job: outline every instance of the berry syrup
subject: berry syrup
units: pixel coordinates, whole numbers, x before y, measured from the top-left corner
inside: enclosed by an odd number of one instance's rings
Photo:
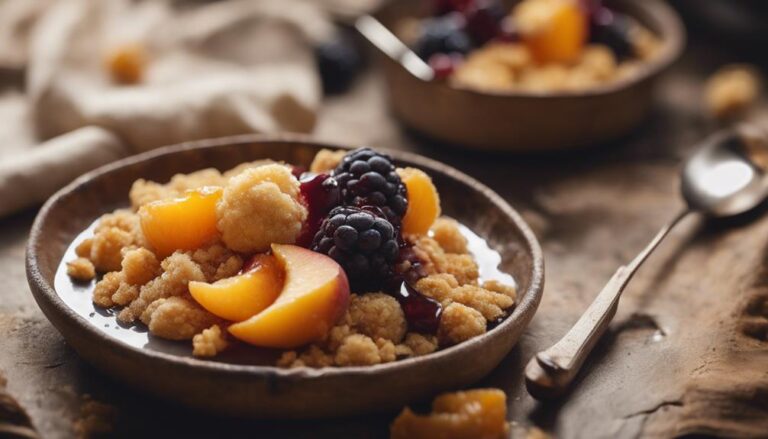
[[[322,221],[329,212],[335,207],[341,205],[341,192],[337,181],[328,174],[317,174],[304,172],[300,178],[300,192],[308,211],[308,216],[301,233],[297,241],[297,245],[307,248],[310,246],[315,235],[318,231]]]
[[[398,280],[392,287],[387,289],[392,296],[398,301],[402,308],[410,331],[428,334],[436,334],[442,313],[442,307],[439,302],[418,292],[414,287],[416,282],[427,275],[422,263],[414,252],[411,246],[407,244],[401,245],[400,262],[409,262],[409,268],[397,276]]]

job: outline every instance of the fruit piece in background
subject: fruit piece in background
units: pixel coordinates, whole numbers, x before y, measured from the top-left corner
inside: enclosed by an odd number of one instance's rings
[[[312,250],[329,256],[343,267],[356,292],[377,291],[393,280],[394,267],[399,254],[398,235],[394,226],[374,207],[361,208],[348,206],[334,208],[323,222],[312,243]]]
[[[475,4],[475,0],[433,0],[432,3],[431,8],[433,15],[440,16],[452,12],[462,12],[468,9]]]
[[[113,81],[120,84],[138,84],[143,78],[146,65],[146,56],[142,45],[135,43],[129,43],[115,47],[108,52],[105,61],[105,65]]]
[[[442,80],[449,77],[463,61],[464,57],[458,53],[447,54],[441,53],[436,53],[430,57],[428,63],[433,70],[435,75],[435,79]]]
[[[441,211],[439,194],[430,177],[421,170],[413,168],[397,169],[401,179],[406,186],[409,204],[402,222],[402,232],[405,234],[426,234],[434,222],[440,215]]]
[[[189,282],[189,288],[190,294],[201,306],[214,315],[227,320],[237,322],[245,320],[264,310],[274,302],[282,290],[284,274],[274,257],[270,255],[257,255],[250,261],[244,273],[234,277],[223,279],[212,284],[201,282]]]
[[[460,439],[470,438],[481,439],[496,439],[508,436],[509,428],[506,419],[506,396],[504,392],[498,389],[474,389],[471,390],[442,394],[433,401],[431,414],[425,415],[418,415],[406,407],[391,425],[391,439],[425,439],[429,438]]]
[[[465,31],[466,20],[460,13],[451,13],[441,17],[425,20],[422,25],[422,32],[415,45],[414,50],[423,60],[428,61],[431,56],[437,53],[456,53],[465,54],[471,51],[473,47],[471,40]]]
[[[512,15],[515,26],[519,32],[522,40],[529,50],[536,61],[540,63],[569,63],[575,61],[579,56],[587,40],[588,28],[587,17],[579,3],[575,0],[525,0],[514,8]]]
[[[601,7],[594,10],[590,17],[590,41],[606,45],[613,51],[616,58],[620,60],[628,58],[634,55],[634,49],[630,34],[632,26],[632,22],[627,16],[604,7]]]
[[[272,244],[272,251],[278,263],[284,269],[285,279],[283,288],[275,302],[266,309],[245,321],[230,326],[229,331],[235,338],[253,345],[272,348],[291,349],[320,339],[326,335],[344,313],[348,305],[350,290],[345,272],[334,260],[324,255],[298,246]]]
[[[499,0],[478,0],[464,12],[466,19],[466,31],[476,45],[480,46],[497,37],[501,34],[501,24],[506,14],[503,6]]]
[[[200,247],[218,236],[216,210],[216,204],[222,194],[222,189],[218,187],[206,187],[198,190],[190,191],[183,197],[152,202],[142,206],[139,212],[140,222],[143,233],[149,243],[159,257],[163,258],[178,250],[192,250]]]
[[[342,93],[349,89],[364,64],[362,56],[352,37],[343,31],[339,31],[333,38],[318,45],[315,49],[315,57],[321,80],[324,93],[330,95]]]

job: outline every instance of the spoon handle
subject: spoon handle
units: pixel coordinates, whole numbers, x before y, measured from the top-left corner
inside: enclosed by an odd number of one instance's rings
[[[372,44],[378,49],[394,61],[400,64],[410,73],[414,76],[424,81],[431,81],[434,77],[434,73],[433,69],[376,18],[370,15],[363,15],[357,19],[354,25],[357,30]]]
[[[563,338],[549,348],[535,355],[529,362],[525,369],[526,385],[530,394],[538,399],[552,398],[561,395],[568,388],[594,346],[607,329],[616,311],[620,296],[626,286],[641,265],[658,246],[676,224],[691,212],[686,208],[659,231],[652,241],[627,265],[620,267],[614,274],[585,312]]]

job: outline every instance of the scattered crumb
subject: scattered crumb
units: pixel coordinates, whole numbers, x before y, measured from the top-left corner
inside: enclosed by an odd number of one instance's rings
[[[91,281],[96,275],[95,267],[91,261],[83,257],[79,257],[71,262],[67,262],[67,274],[72,278],[79,281]]]
[[[336,168],[341,161],[343,157],[347,152],[346,150],[337,150],[321,149],[315,156],[310,166],[309,171],[315,173],[326,173],[331,171]]]
[[[218,227],[222,234],[222,240],[227,247],[236,251],[248,253],[268,251],[271,243],[292,244],[301,232],[303,222],[307,216],[307,210],[299,198],[299,182],[284,165],[267,165],[261,167],[249,169],[230,180],[217,206]]]
[[[137,43],[129,43],[111,49],[107,55],[105,60],[106,68],[112,79],[116,83],[129,85],[136,84],[142,81],[146,67],[147,61],[146,54],[143,46]]]
[[[114,306],[114,303],[112,297],[118,289],[124,280],[122,272],[109,272],[98,282],[96,284],[93,293],[93,302],[97,305],[106,308]]]
[[[80,415],[73,423],[73,428],[78,438],[88,438],[104,436],[112,433],[118,413],[115,407],[95,400],[91,396],[87,394],[83,396],[80,408]]]
[[[761,86],[759,76],[754,67],[747,65],[734,64],[723,67],[714,73],[706,82],[704,95],[707,111],[716,118],[728,118],[740,115],[755,103],[759,96]]]
[[[228,344],[224,334],[219,325],[214,325],[193,336],[193,355],[200,357],[211,357],[215,356],[226,348]]]
[[[77,245],[75,249],[77,256],[85,258],[90,258],[91,252],[93,242],[93,238],[87,238]]]

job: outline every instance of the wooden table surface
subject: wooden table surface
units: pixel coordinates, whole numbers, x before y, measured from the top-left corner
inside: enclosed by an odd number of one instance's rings
[[[525,392],[521,371],[530,357],[562,336],[618,266],[631,259],[680,206],[676,174],[681,160],[690,153],[695,142],[716,128],[703,116],[700,101],[702,81],[718,64],[738,59],[738,52],[694,41],[685,56],[659,84],[657,105],[649,119],[632,134],[611,144],[576,153],[542,156],[474,155],[444,147],[404,131],[385,110],[386,96],[376,73],[367,73],[349,94],[327,101],[316,134],[323,139],[411,150],[452,164],[494,188],[527,218],[543,245],[546,261],[546,288],[539,311],[517,347],[481,385],[500,387],[507,391],[514,438],[532,435],[534,427],[561,437],[665,437],[692,432],[759,437],[768,434],[768,273],[764,268],[768,241],[768,219],[758,214],[723,223],[711,223],[692,217],[683,222],[642,269],[627,290],[608,336],[602,341],[570,394],[559,403],[538,404]],[[109,430],[116,436],[153,437],[172,433],[175,437],[386,438],[393,414],[315,422],[260,422],[219,418],[193,412],[139,394],[94,370],[72,351],[38,309],[28,288],[24,270],[24,249],[34,210],[0,220],[0,371],[7,380],[8,390],[28,412],[42,437],[60,438]]]

